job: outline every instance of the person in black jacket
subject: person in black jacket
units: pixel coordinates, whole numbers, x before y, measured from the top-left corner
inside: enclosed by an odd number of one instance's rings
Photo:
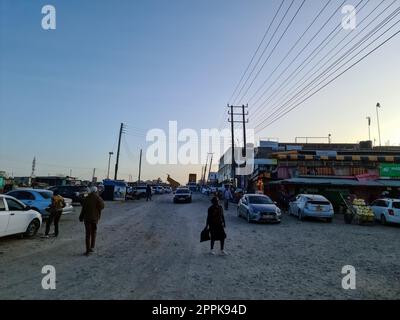
[[[211,201],[212,203],[208,210],[207,222],[206,223],[206,228],[208,228],[210,232],[211,242],[211,248],[210,253],[214,255],[214,247],[215,241],[220,241],[221,249],[221,254],[226,256],[226,252],[224,251],[224,247],[226,235],[224,228],[226,227],[223,210],[222,206],[219,205],[218,197],[213,197]]]

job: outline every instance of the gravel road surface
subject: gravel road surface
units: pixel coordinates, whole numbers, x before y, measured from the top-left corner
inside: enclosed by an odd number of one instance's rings
[[[153,201],[107,202],[99,226],[96,252],[88,257],[84,256],[84,227],[78,220],[79,206],[72,215],[62,216],[59,238],[41,239],[44,227],[34,239],[21,239],[17,236],[0,238],[0,299],[7,299],[400,299],[400,228],[395,226],[371,226],[347,225],[337,216],[332,223],[317,221],[300,221],[285,214],[282,223],[277,225],[249,224],[243,219],[238,218],[234,205],[225,213],[228,237],[226,243],[227,256],[209,255],[209,243],[199,243],[200,231],[204,228],[209,200],[206,196],[195,194],[191,204],[172,204],[172,195],[153,196]],[[56,268],[57,285],[56,290],[43,290],[41,284],[43,276],[41,272],[44,265],[52,265]],[[342,268],[347,264],[356,268],[356,290],[346,290],[342,288]]]

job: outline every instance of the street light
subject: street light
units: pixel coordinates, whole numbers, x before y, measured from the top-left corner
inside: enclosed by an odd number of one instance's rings
[[[368,116],[366,118],[368,122],[368,135],[369,139],[367,140],[371,141],[371,135],[370,131],[371,123],[371,118],[372,117]]]
[[[379,117],[379,113],[378,111],[380,107],[381,109],[381,106],[379,102],[378,102],[376,106],[377,118],[378,130],[379,140],[379,144],[381,147],[381,139],[380,126]]]
[[[113,154],[113,152],[109,152],[108,168],[107,177],[107,179],[109,179],[110,167],[111,154],[112,156]]]

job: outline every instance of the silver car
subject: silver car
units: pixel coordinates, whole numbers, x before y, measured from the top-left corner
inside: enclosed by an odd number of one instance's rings
[[[273,201],[267,196],[259,194],[245,194],[239,201],[237,211],[238,217],[242,217],[246,218],[249,223],[253,221],[260,222],[270,222],[281,223],[281,211]]]
[[[289,203],[289,214],[297,216],[299,220],[303,220],[306,217],[322,218],[331,223],[334,215],[334,210],[332,204],[324,196],[320,195],[301,194],[297,196],[295,201]]]

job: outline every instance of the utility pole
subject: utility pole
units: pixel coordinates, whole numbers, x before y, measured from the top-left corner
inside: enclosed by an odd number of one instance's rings
[[[377,120],[378,128],[379,142],[379,146],[382,146],[381,141],[380,125],[379,118],[379,111],[378,113],[379,108],[381,108],[380,102],[379,104],[378,102],[376,106]]]
[[[210,176],[210,174],[213,158],[213,153],[208,153],[211,154],[211,158],[209,166],[209,170],[207,178],[207,183]]]
[[[228,108],[230,108],[230,111],[228,111],[229,116],[230,114],[230,119],[227,120],[231,123],[231,133],[232,163],[231,173],[232,181],[232,185],[235,186],[236,182],[236,170],[237,164],[235,160],[235,152],[234,127],[234,123],[241,123],[243,126],[243,137],[244,145],[242,151],[242,156],[246,158],[246,136],[245,123],[248,122],[248,118],[246,121],[246,117],[249,113],[244,110],[248,108],[248,105],[237,106],[229,105],[228,104]],[[235,114],[234,109],[241,109],[242,113],[236,113]],[[235,116],[242,116],[241,120],[235,120]]]
[[[110,167],[110,163],[111,157],[113,154],[113,152],[109,152],[108,168],[107,175],[107,179],[109,179]]]
[[[368,122],[368,138],[369,136],[368,140],[371,141],[371,129],[370,131],[371,125],[371,117],[369,116],[367,117],[366,118]]]
[[[142,155],[142,149],[140,149],[140,153],[139,166],[138,182],[138,186],[140,185],[141,175],[141,171]]]
[[[94,184],[95,180],[95,176],[96,168],[93,169],[92,181]]]
[[[34,157],[32,163],[32,167],[31,176],[29,180],[30,180],[29,183],[31,185],[32,185],[32,181],[35,176],[36,162],[36,157]]]
[[[119,134],[118,146],[116,162],[115,167],[114,180],[117,180],[118,174],[119,159],[120,153],[120,149],[121,139],[124,127],[124,124],[122,123],[121,122]]]

